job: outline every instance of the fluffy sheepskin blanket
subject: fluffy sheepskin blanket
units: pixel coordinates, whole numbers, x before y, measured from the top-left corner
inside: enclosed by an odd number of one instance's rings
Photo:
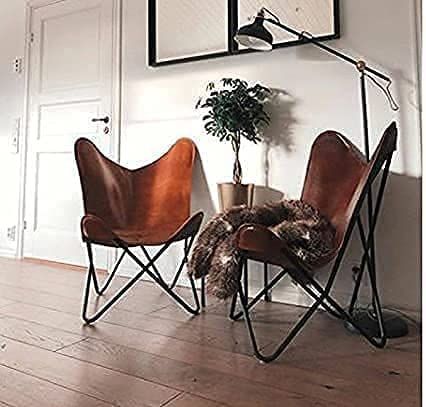
[[[320,213],[309,205],[299,200],[284,200],[277,202],[251,208],[244,206],[235,207],[225,212],[214,216],[207,224],[201,233],[196,243],[188,264],[188,272],[196,278],[207,276],[207,291],[222,299],[232,296],[238,290],[238,273],[241,256],[235,244],[236,232],[240,226],[247,223],[264,225],[282,239],[295,254],[309,266],[332,251],[335,232],[329,221],[323,217]]]

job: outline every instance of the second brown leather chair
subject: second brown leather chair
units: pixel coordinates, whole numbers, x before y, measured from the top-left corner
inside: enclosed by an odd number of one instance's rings
[[[81,180],[85,214],[81,222],[82,237],[87,247],[89,259],[89,267],[83,303],[83,318],[88,324],[96,321],[117,301],[145,274],[147,275],[178,303],[190,313],[197,314],[201,309],[194,281],[190,276],[190,282],[196,306],[192,307],[173,290],[177,283],[187,259],[188,254],[203,219],[202,212],[190,216],[190,206],[192,183],[192,173],[196,150],[194,143],[188,139],[181,139],[163,156],[151,164],[135,170],[125,168],[105,157],[90,140],[82,138],[75,143],[75,156]],[[96,294],[102,295],[108,287],[126,253],[140,268],[140,272],[133,278],[99,310],[92,316],[87,315],[90,288],[92,280]],[[92,244],[120,248],[122,253],[111,274],[101,288],[99,284],[94,264],[92,249]],[[171,283],[167,285],[155,263],[172,243],[184,241],[184,251],[183,258]],[[147,260],[146,265],[129,249],[140,246]],[[162,246],[152,258],[145,246]],[[204,282],[202,282],[202,303],[204,307]]]
[[[385,346],[387,340],[377,286],[374,253],[374,230],[376,226],[393,153],[396,149],[397,133],[396,123],[392,123],[386,130],[372,159],[368,161],[348,139],[333,131],[326,132],[317,137],[312,148],[301,199],[315,208],[330,221],[335,230],[334,251],[318,261],[314,267],[308,267],[285,243],[266,227],[247,224],[240,227],[237,238],[237,244],[245,260],[241,264],[241,277],[246,277],[248,259],[280,266],[283,270],[250,301],[240,281],[238,292],[233,298],[230,317],[235,320],[244,316],[256,358],[268,363],[277,358],[286,348],[320,306],[334,316],[345,321],[357,330],[373,345],[380,348]],[[266,355],[261,352],[257,342],[250,315],[250,311],[266,293],[282,279],[288,273],[314,300],[313,304],[278,346],[273,353]],[[357,225],[364,253],[349,309],[345,310],[332,296],[331,292],[344,255],[353,231]],[[379,334],[377,338],[357,323],[352,314],[365,267],[368,274],[372,290],[374,311],[377,318]],[[332,261],[334,261],[325,287],[313,278],[314,272]],[[360,214],[364,203],[371,209],[367,231],[363,224]],[[371,190],[374,182],[383,168],[376,200],[373,206]],[[236,299],[240,299],[242,311],[235,313]]]

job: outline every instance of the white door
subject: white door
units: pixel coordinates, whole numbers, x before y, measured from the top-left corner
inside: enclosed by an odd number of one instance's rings
[[[77,265],[86,265],[86,252],[81,240],[79,224],[83,213],[82,197],[73,148],[76,139],[83,136],[92,140],[107,155],[112,154],[113,140],[110,121],[118,119],[112,116],[112,102],[114,50],[114,0],[66,0],[35,9],[31,18],[32,35],[30,68],[28,139],[27,143],[26,228],[24,234],[24,256]],[[101,268],[106,266],[106,249],[97,249],[96,262]],[[105,117],[109,118],[108,124],[91,120]]]

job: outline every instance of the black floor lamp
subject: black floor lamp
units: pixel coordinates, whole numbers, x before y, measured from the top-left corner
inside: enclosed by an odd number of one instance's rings
[[[251,49],[262,51],[272,51],[273,35],[264,27],[264,22],[270,23],[296,36],[303,41],[314,45],[344,61],[348,62],[356,68],[360,75],[360,88],[365,155],[368,161],[370,158],[369,131],[366,78],[367,78],[384,92],[393,111],[397,111],[399,108],[391,93],[390,88],[392,82],[390,78],[377,70],[371,68],[362,60],[357,60],[320,42],[308,32],[304,31],[300,32],[281,23],[280,19],[267,8],[262,8],[258,13],[253,23],[244,26],[239,29],[234,38],[240,44]],[[363,256],[359,267],[354,267],[355,287],[349,306],[349,311],[358,321],[366,329],[373,334],[377,331],[377,335],[380,335],[374,311],[368,309],[356,308],[360,288],[366,264],[366,256]],[[389,338],[403,336],[408,333],[408,327],[405,321],[393,313],[387,312],[384,316],[386,334]],[[367,200],[367,213],[369,226],[371,226],[373,208],[371,190]],[[371,259],[375,269],[375,245],[373,240],[371,247]],[[349,330],[352,326],[347,326]]]

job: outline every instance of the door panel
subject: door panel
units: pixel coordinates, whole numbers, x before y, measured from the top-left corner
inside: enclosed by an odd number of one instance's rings
[[[104,133],[105,125],[92,122],[92,118],[111,116],[112,106],[113,39],[113,0],[67,0],[37,9],[33,13],[31,22],[33,35],[31,50],[30,92],[29,109],[26,202],[26,217],[27,227],[24,237],[24,256],[78,265],[86,265],[86,252],[81,240],[79,224],[83,211],[81,191],[73,148],[75,140],[82,136],[89,138],[106,154],[110,155],[113,145],[112,132]],[[105,268],[107,264],[106,249],[99,248],[95,252],[99,266]]]
[[[63,16],[61,15],[44,19],[40,27],[43,40],[42,46],[41,75],[41,88],[43,92],[58,89],[67,89],[78,87],[97,86],[100,80],[100,57],[99,48],[100,44],[101,9],[98,7],[93,9],[75,11],[74,13]]]
[[[90,136],[95,137],[100,129],[91,122],[91,118],[97,117],[101,114],[98,101],[87,101],[85,102],[72,102],[60,104],[44,105],[40,105],[40,124],[39,139],[42,138],[52,137],[56,139],[62,136],[66,133],[67,129],[64,129],[64,124],[68,123],[72,123],[72,127],[69,128],[69,133],[75,136]]]

